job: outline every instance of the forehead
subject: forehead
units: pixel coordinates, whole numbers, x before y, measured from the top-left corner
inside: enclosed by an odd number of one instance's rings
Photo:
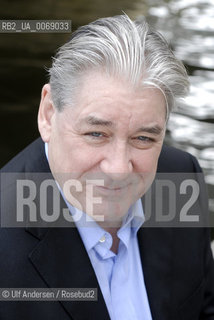
[[[107,121],[121,121],[126,118],[128,120],[134,119],[134,118],[143,120],[157,118],[157,117],[165,119],[166,113],[166,105],[164,96],[160,90],[156,88],[147,88],[140,85],[134,87],[122,79],[114,78],[108,75],[97,72],[92,72],[83,77],[83,78],[75,99],[75,105],[72,109],[72,117],[77,120],[82,120],[90,116],[94,117],[103,118]]]

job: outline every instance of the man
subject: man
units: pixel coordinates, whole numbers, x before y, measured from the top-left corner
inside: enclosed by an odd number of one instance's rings
[[[176,100],[187,93],[188,83],[186,72],[182,64],[174,56],[161,36],[144,22],[133,22],[125,15],[98,20],[78,29],[67,43],[59,49],[50,72],[50,83],[43,87],[38,117],[38,124],[41,138],[34,142],[2,169],[2,221],[14,215],[20,217],[20,203],[18,197],[33,200],[27,206],[30,212],[32,206],[44,217],[44,203],[48,203],[48,208],[54,211],[57,196],[52,196],[52,202],[46,202],[47,189],[36,180],[36,186],[40,184],[40,199],[24,194],[23,189],[16,191],[18,205],[14,209],[12,198],[19,174],[29,177],[33,173],[46,173],[51,176],[61,195],[60,218],[65,217],[63,209],[69,209],[69,215],[75,222],[75,228],[64,228],[56,224],[54,228],[46,216],[46,228],[26,222],[26,228],[1,228],[1,264],[0,283],[2,288],[97,288],[97,301],[27,301],[0,301],[0,319],[123,319],[185,320],[214,319],[214,268],[207,228],[171,228],[155,227],[144,227],[147,208],[140,200],[146,196],[157,172],[169,174],[200,174],[200,168],[195,158],[188,154],[172,148],[162,147],[169,114]],[[201,193],[197,202],[197,209],[206,199]],[[158,205],[152,214],[152,218],[162,210]],[[26,184],[32,194],[35,189]],[[28,212],[30,223],[34,215]],[[11,182],[15,176],[16,183]]]

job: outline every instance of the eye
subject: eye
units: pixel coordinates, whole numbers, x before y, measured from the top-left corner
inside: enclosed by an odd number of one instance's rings
[[[92,132],[87,132],[83,134],[86,142],[93,145],[101,145],[107,142],[108,142],[109,135],[103,132],[95,131],[90,131]]]
[[[93,132],[88,132],[84,133],[84,135],[87,139],[87,140],[91,141],[89,140],[94,140],[98,142],[100,142],[106,140],[107,137],[108,139],[109,135],[103,132],[95,131],[91,131]]]
[[[94,138],[97,138],[105,136],[100,132],[89,132],[84,135],[89,136],[90,136]]]
[[[155,140],[153,138],[146,136],[136,136],[138,137],[134,137],[130,140],[133,142],[131,142],[133,146],[140,149],[149,148],[153,144]]]
[[[146,136],[139,136],[134,139],[136,139],[143,142],[151,142],[155,140],[151,138]]]

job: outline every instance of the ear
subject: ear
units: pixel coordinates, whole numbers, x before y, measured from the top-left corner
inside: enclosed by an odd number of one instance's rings
[[[51,133],[52,123],[52,118],[56,111],[51,98],[51,94],[50,85],[46,83],[43,87],[41,94],[41,98],[38,115],[38,126],[40,134],[44,142],[49,142],[50,137]]]

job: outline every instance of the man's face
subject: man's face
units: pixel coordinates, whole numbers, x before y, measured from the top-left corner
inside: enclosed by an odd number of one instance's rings
[[[131,205],[145,193],[152,183],[156,170],[158,158],[161,150],[165,131],[166,113],[165,99],[160,90],[154,88],[134,89],[126,83],[99,73],[92,73],[85,76],[81,90],[77,93],[76,106],[65,108],[62,112],[54,111],[50,121],[50,129],[43,139],[49,144],[48,152],[50,167],[55,178],[63,189],[65,181],[69,179],[76,179],[77,184],[73,183],[73,187],[64,189],[67,198],[73,205],[78,207],[90,215],[96,220],[101,219],[96,215],[102,215],[108,226],[118,226]],[[93,201],[101,202],[90,206]]]

